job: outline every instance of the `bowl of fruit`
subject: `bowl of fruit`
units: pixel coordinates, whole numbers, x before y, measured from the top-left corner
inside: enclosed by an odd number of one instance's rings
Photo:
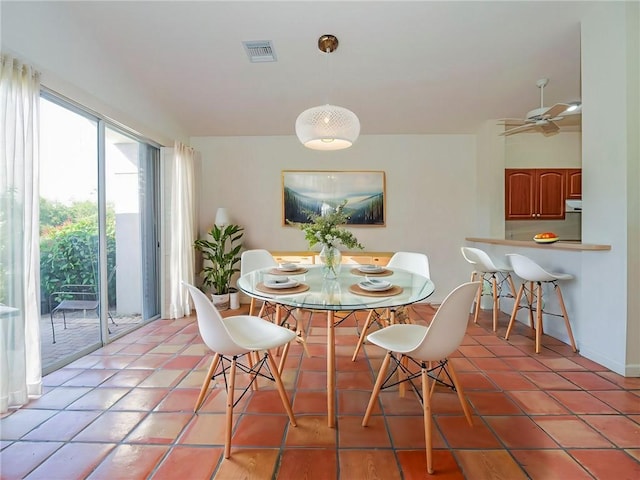
[[[537,234],[533,238],[533,240],[538,243],[552,243],[556,242],[560,239],[559,238],[555,233],[551,232],[545,232]]]

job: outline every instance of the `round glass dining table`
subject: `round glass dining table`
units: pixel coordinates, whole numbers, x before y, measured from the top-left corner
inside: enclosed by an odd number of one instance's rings
[[[324,279],[321,265],[305,265],[299,264],[296,270],[284,271],[278,268],[268,268],[253,271],[240,277],[237,284],[241,291],[254,298],[289,307],[327,312],[327,410],[329,427],[335,427],[335,312],[354,312],[359,310],[390,309],[392,324],[394,309],[424,300],[432,294],[435,288],[433,283],[429,278],[398,268],[388,269],[384,268],[377,272],[364,274],[358,265],[343,264],[336,279]]]

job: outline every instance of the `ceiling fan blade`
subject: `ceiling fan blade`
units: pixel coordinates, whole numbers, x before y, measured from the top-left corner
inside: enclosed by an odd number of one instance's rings
[[[518,126],[523,125],[527,123],[529,123],[526,119],[516,118],[503,118],[498,120],[498,121],[500,125],[511,126]]]
[[[548,119],[553,118],[558,116],[567,110],[570,106],[570,105],[562,103],[557,103],[551,107],[544,113],[542,117],[545,119]]]
[[[537,126],[544,135],[547,136],[553,135],[559,132],[560,129],[559,126],[552,121],[546,121],[546,122],[538,124]]]
[[[509,129],[504,132],[499,134],[501,136],[508,136],[513,134],[527,131],[536,128],[536,124],[528,123],[527,124],[519,126]]]

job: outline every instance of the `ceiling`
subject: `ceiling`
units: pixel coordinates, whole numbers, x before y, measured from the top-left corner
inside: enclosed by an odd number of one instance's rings
[[[545,90],[545,105],[580,100],[580,19],[593,2],[513,1],[443,1],[345,1],[229,2],[215,1],[11,2],[4,0],[1,5],[3,50],[20,56],[43,71],[42,83],[46,86],[48,75],[64,79],[121,111],[153,104],[152,111],[173,121],[187,136],[293,135],[296,116],[305,109],[328,102],[351,109],[361,118],[361,134],[429,134],[474,133],[486,120],[520,116],[541,105],[536,81],[545,76],[551,80]],[[251,63],[243,48],[242,41],[271,40],[278,60],[272,63]],[[328,33],[338,36],[340,44],[336,52],[324,55],[317,47],[318,36]]]

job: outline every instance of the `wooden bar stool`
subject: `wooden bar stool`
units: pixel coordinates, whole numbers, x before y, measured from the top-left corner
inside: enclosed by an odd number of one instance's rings
[[[497,330],[498,313],[500,310],[499,303],[501,297],[508,297],[515,298],[516,294],[516,290],[511,276],[512,268],[492,259],[487,253],[480,249],[469,247],[461,247],[462,256],[474,267],[471,277],[471,281],[482,280],[483,287],[486,281],[491,285],[491,292],[493,300],[493,332]],[[475,302],[474,323],[477,323],[480,307],[480,303],[483,292],[482,288],[478,290],[477,298]],[[503,288],[505,281],[509,286],[510,293],[503,294]]]
[[[564,320],[571,345],[574,352],[577,352],[577,349],[566,309],[558,281],[561,280],[570,280],[574,278],[572,275],[564,273],[556,273],[548,272],[535,262],[528,257],[518,254],[507,254],[514,272],[519,277],[524,281],[517,293],[510,321],[506,332],[505,339],[508,339],[510,333],[513,326],[523,293],[527,290],[526,284],[530,283],[529,292],[527,292],[532,296],[526,295],[527,303],[527,307],[530,311],[530,316],[535,309],[536,315],[535,329],[536,333],[536,353],[539,353],[541,336],[543,332],[543,313],[554,316],[562,316]],[[562,314],[559,314],[543,311],[543,284],[551,284],[556,292],[562,312]],[[533,302],[535,298],[535,307]]]

